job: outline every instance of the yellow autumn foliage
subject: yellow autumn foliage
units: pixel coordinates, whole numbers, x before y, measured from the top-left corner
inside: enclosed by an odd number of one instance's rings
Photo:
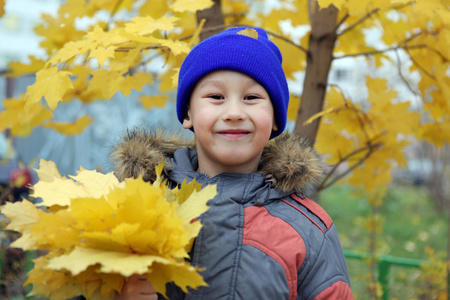
[[[41,160],[38,172],[39,181],[33,188],[35,199],[41,198],[42,202],[32,203],[27,201],[8,203],[2,207],[2,213],[10,220],[7,229],[20,232],[22,236],[11,245],[26,250],[48,250],[47,254],[35,260],[35,267],[30,271],[27,283],[33,285],[32,294],[44,296],[53,299],[65,299],[83,294],[87,299],[113,299],[115,291],[120,291],[125,279],[133,274],[147,274],[147,278],[153,283],[157,292],[164,294],[166,282],[174,282],[186,292],[188,287],[196,288],[205,284],[197,269],[185,261],[192,246],[193,239],[197,236],[202,226],[197,218],[208,209],[206,202],[215,196],[216,192],[214,184],[203,188],[194,181],[188,184],[184,182],[180,188],[169,189],[161,177],[162,165],[157,167],[158,179],[152,184],[145,182],[140,178],[119,182],[112,173],[106,174],[82,169],[74,176],[67,178],[61,176],[53,162]]]
[[[385,184],[391,176],[391,168],[406,166],[404,151],[410,140],[425,140],[439,147],[450,141],[448,128],[450,120],[450,6],[448,1],[434,0],[345,0],[281,1],[270,11],[266,9],[265,1],[222,0],[221,5],[225,26],[216,28],[204,28],[205,20],[197,20],[196,13],[212,6],[212,0],[162,0],[148,1],[126,0],[115,3],[105,0],[68,0],[62,3],[56,15],[42,15],[42,23],[35,26],[35,32],[43,39],[40,45],[47,57],[41,59],[30,57],[29,63],[10,62],[8,76],[35,74],[36,79],[16,105],[5,99],[0,115],[0,130],[10,129],[13,136],[28,136],[35,127],[42,126],[68,135],[81,133],[90,124],[86,116],[76,120],[52,120],[52,113],[60,103],[76,99],[86,104],[99,100],[109,101],[117,92],[128,97],[133,90],[141,92],[146,85],[155,85],[160,94],[139,96],[139,100],[146,109],[162,106],[173,98],[168,96],[177,87],[177,75],[182,62],[191,49],[199,42],[201,31],[219,31],[227,27],[242,25],[259,26],[267,30],[270,39],[278,45],[283,56],[283,68],[289,80],[294,80],[300,72],[304,72],[311,61],[309,47],[311,24],[316,10],[332,5],[337,8],[336,41],[333,47],[333,61],[343,58],[358,57],[377,68],[390,64],[393,71],[398,73],[398,84],[404,84],[412,93],[399,103],[396,92],[388,89],[385,79],[361,79],[358,83],[367,87],[368,97],[361,102],[347,90],[341,91],[327,87],[326,105],[323,110],[310,117],[310,121],[320,119],[316,148],[331,163],[344,163],[354,168],[352,177],[347,179],[353,184],[365,186],[364,180]],[[301,95],[292,96],[287,117],[295,123],[300,107],[300,97],[304,103],[310,101]],[[419,75],[420,79],[417,83],[408,81],[402,68],[404,55],[410,58],[408,72]],[[374,29],[380,32],[380,42],[375,45],[368,42],[367,32]],[[156,60],[163,61],[165,66],[158,72],[149,74],[147,67]],[[83,29],[75,25],[80,18],[86,18],[90,25]],[[296,36],[285,27],[303,31],[304,35]],[[413,113],[409,100],[420,102]],[[95,18],[100,11],[108,16],[107,20]],[[384,179],[373,181],[371,176],[376,176]],[[0,7],[4,8],[4,1],[0,1]],[[47,108],[41,105],[44,98]]]

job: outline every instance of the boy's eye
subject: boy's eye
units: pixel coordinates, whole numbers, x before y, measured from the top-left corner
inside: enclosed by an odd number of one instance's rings
[[[253,100],[260,99],[261,97],[257,95],[249,95],[244,98],[246,100]]]
[[[208,95],[208,98],[211,98],[216,100],[220,100],[224,99],[223,96],[222,96],[218,94],[211,94],[213,95]]]

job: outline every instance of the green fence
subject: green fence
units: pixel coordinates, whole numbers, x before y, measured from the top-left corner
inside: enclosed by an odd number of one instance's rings
[[[407,267],[420,268],[426,261],[422,260],[402,258],[395,257],[387,255],[381,255],[376,258],[376,262],[378,274],[377,280],[381,286],[382,290],[382,300],[390,300],[389,285],[390,277],[389,275],[390,271],[390,267],[394,265],[398,266]],[[346,258],[363,260],[370,259],[371,255],[368,253],[348,250],[344,250],[344,254]]]

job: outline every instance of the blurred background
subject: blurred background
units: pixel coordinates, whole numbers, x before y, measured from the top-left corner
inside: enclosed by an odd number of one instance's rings
[[[348,183],[336,184],[314,197],[332,217],[339,231],[342,245],[346,255],[356,299],[448,299],[448,274],[447,263],[448,217],[446,213],[450,200],[450,150],[448,142],[440,148],[422,141],[413,141],[404,151],[409,167],[397,168],[393,170],[393,179],[383,193],[382,205],[373,204],[380,201],[375,193],[370,194],[362,189],[351,187]],[[162,127],[169,133],[182,132],[186,138],[190,138],[192,133],[182,131],[181,125],[176,120],[174,93],[164,107],[146,110],[137,99],[142,94],[158,94],[158,85],[147,86],[140,92],[132,91],[128,98],[117,92],[111,101],[98,101],[87,105],[77,100],[59,104],[54,113],[53,120],[71,120],[81,115],[90,115],[95,121],[80,134],[67,136],[50,129],[37,127],[27,137],[12,137],[8,130],[0,133],[0,179],[2,204],[6,201],[19,201],[29,193],[28,185],[37,182],[37,177],[33,168],[37,168],[40,158],[55,162],[62,176],[74,175],[80,167],[107,172],[112,171],[108,156],[124,130],[135,127],[154,128]],[[5,14],[0,20],[0,112],[3,108],[3,100],[20,96],[35,80],[35,76],[7,77],[8,64],[13,61],[29,62],[29,56],[45,57],[45,53],[38,44],[43,40],[34,31],[34,27],[42,22],[41,13],[55,15],[63,1],[57,0],[8,0],[5,6]],[[354,58],[334,61],[328,80],[359,96],[352,99],[357,102],[367,97],[367,88],[360,84],[360,78],[370,74],[381,74],[399,94],[399,98],[409,98],[413,109],[421,109],[421,102],[409,95],[409,90],[398,76],[397,67],[392,65],[375,68],[364,59]],[[31,254],[7,247],[17,234],[1,230],[0,281],[0,299],[25,299],[27,288],[22,287],[26,274],[26,269],[31,267]],[[409,72],[408,57],[400,53],[405,75],[410,82],[417,84],[421,78],[417,72]],[[305,72],[297,72],[294,79],[289,80],[291,92],[300,94]],[[380,43],[380,31],[367,29],[365,39],[369,45]],[[303,35],[302,28],[294,28],[287,23],[284,27],[286,32]],[[268,9],[278,1],[266,1],[264,8]],[[165,61],[155,62],[154,68],[161,68]],[[287,130],[294,130],[294,122],[289,122]],[[2,229],[6,224],[6,220],[2,219]]]

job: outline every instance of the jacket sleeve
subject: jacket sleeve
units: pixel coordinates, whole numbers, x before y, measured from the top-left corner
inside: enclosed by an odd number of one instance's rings
[[[328,299],[349,300],[353,299],[348,271],[345,259],[334,223],[325,234],[323,241],[317,250],[315,255],[311,255],[305,271],[307,275],[298,284],[298,299],[307,300],[321,300]]]

